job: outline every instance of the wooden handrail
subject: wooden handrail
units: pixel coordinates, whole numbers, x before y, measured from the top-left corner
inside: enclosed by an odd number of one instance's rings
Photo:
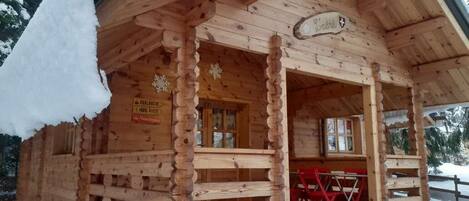
[[[160,151],[147,151],[135,152],[117,153],[101,154],[93,155],[89,155],[85,157],[88,159],[98,159],[107,158],[126,157],[140,156],[159,155],[163,155],[172,154],[175,152],[171,150],[162,150]]]
[[[420,160],[421,158],[421,156],[411,155],[387,155],[387,158],[390,159],[413,159]]]
[[[230,148],[202,148],[199,147],[195,148],[195,153],[210,153],[225,154],[223,153],[230,154],[245,154],[264,155],[271,155],[275,154],[275,150],[261,149],[254,149]]]

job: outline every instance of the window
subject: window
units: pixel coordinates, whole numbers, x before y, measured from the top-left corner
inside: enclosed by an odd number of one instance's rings
[[[198,112],[197,128],[196,135],[196,146],[199,147],[232,148],[237,147],[238,127],[239,105],[237,104],[223,103],[207,102],[201,102],[200,106],[197,108]]]
[[[77,126],[73,124],[69,123],[62,123],[55,128],[54,137],[54,155],[69,154],[73,154],[75,145],[75,141],[77,129]]]
[[[327,148],[328,152],[354,152],[353,122],[352,119],[344,118],[330,118],[326,120],[326,126],[327,144]]]

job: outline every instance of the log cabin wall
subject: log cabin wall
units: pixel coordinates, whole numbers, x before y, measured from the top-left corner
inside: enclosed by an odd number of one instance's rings
[[[45,127],[39,132],[31,138],[22,143],[17,193],[18,195],[17,201],[72,201],[76,200],[76,192],[78,189],[78,173],[79,157],[75,154],[79,151],[78,147],[80,130],[79,126],[70,126],[70,124],[61,124],[57,126],[49,126]],[[71,152],[67,153],[57,152],[57,147],[67,143],[63,141],[65,132],[76,134],[70,135],[75,139],[69,139],[70,149]]]
[[[171,130],[172,100],[171,89],[176,86],[175,79],[176,65],[173,54],[162,49],[158,49],[111,74],[109,85],[113,95],[112,95],[109,113],[108,149],[109,153],[138,151],[159,150],[171,149]],[[133,102],[136,97],[159,102],[161,105],[159,117],[160,122],[156,124],[137,122],[132,119]],[[169,83],[168,91],[164,91],[157,93],[152,85],[155,75],[166,76]]]
[[[364,155],[366,151],[362,129],[362,119],[358,117],[353,117],[354,152],[350,153],[326,153],[327,145],[323,142],[326,136],[323,134],[321,120],[328,117],[349,117],[347,113],[341,116],[322,116],[316,113],[321,109],[316,101],[305,105],[292,116],[289,116],[290,131],[289,132],[291,142],[290,145],[293,150],[290,154],[290,170],[294,170],[299,168],[316,167],[324,167],[333,170],[342,170],[347,167],[353,167],[366,169],[366,163]]]
[[[266,120],[267,114],[266,109],[267,101],[265,81],[265,75],[264,75],[266,64],[265,56],[258,55],[206,43],[202,43],[198,51],[200,55],[200,61],[198,65],[200,69],[199,84],[200,82],[199,98],[202,100],[223,101],[227,102],[238,103],[247,107],[248,115],[241,116],[248,119],[248,125],[243,125],[245,133],[240,133],[239,137],[240,141],[238,144],[240,148],[245,148],[262,149],[267,148],[267,129]],[[212,64],[219,64],[223,71],[220,79],[214,79],[209,72]]]
[[[240,148],[263,149],[267,148],[267,127],[266,123],[267,113],[266,109],[267,101],[267,91],[265,83],[265,77],[266,57],[264,56],[224,47],[202,42],[198,51],[200,55],[200,61],[198,65],[200,70],[199,83],[200,83],[199,96],[201,103],[205,101],[216,101],[228,103],[236,103],[242,105],[243,109],[238,114],[238,134],[236,146]],[[258,180],[265,180],[265,172],[257,170],[245,171],[232,171],[212,170],[201,174],[206,174],[209,176],[200,176],[201,180],[216,181]],[[211,66],[215,64],[219,64],[223,71],[220,79],[214,79],[210,73]]]

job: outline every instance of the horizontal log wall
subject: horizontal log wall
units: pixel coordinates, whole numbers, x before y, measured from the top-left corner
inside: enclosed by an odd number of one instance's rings
[[[76,154],[78,150],[78,144],[76,144],[72,154],[62,154],[60,155],[54,154],[54,135],[63,135],[66,131],[64,126],[60,125],[55,127],[47,126],[34,136],[28,140],[22,143],[20,166],[20,171],[18,189],[17,193],[19,201],[75,201],[78,188],[78,169],[79,159]],[[75,135],[75,142],[78,143],[78,139],[79,135]],[[78,126],[75,132],[80,133]]]
[[[107,145],[108,149],[108,153],[159,150],[171,149],[171,132],[172,98],[171,91],[176,85],[176,76],[175,71],[176,65],[174,61],[174,55],[161,49],[158,49],[119,70],[110,76],[109,86],[113,94],[109,112],[109,128]],[[137,123],[132,120],[133,101],[135,97],[157,101],[162,105],[159,117],[160,123],[156,125],[147,123]],[[155,75],[165,76],[170,84],[167,91],[158,93],[152,85]]]
[[[282,60],[282,64],[290,70],[297,70],[327,78],[358,83],[372,84],[372,75],[369,63],[378,61],[385,69],[383,73],[383,80],[401,85],[410,85],[410,77],[406,63],[388,50],[383,35],[384,33],[379,22],[369,16],[359,14],[355,1],[340,0],[342,1],[262,0],[247,6],[236,1],[224,0],[217,2],[216,15],[207,22],[198,27],[198,38],[254,52],[268,53],[269,38],[276,33],[284,39],[282,50],[285,56]],[[327,11],[338,11],[353,19],[347,29],[338,35],[325,35],[305,40],[298,40],[293,35],[293,27],[301,18]]]

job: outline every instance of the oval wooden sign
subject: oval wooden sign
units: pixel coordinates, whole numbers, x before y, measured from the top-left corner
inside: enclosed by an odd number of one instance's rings
[[[348,17],[345,16],[338,12],[328,12],[324,13],[304,18],[295,25],[294,30],[294,35],[299,39],[305,39],[320,35],[327,34],[335,34],[339,33],[344,30],[347,25],[350,21]]]

